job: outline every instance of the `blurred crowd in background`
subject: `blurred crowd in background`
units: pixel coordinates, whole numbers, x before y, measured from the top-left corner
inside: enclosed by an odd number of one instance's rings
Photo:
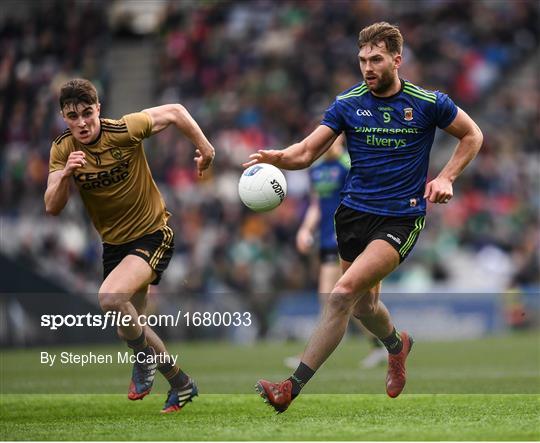
[[[278,209],[265,215],[252,213],[238,201],[237,185],[242,163],[255,149],[284,147],[308,135],[337,94],[361,80],[357,59],[357,38],[360,28],[382,19],[399,25],[406,41],[401,76],[423,87],[446,92],[480,124],[486,139],[481,153],[455,185],[455,198],[445,207],[430,206],[426,227],[414,252],[387,282],[405,290],[427,290],[437,284],[452,290],[494,290],[539,285],[539,148],[540,144],[538,67],[539,41],[539,7],[537,1],[281,1],[165,2],[158,28],[148,37],[156,41],[155,105],[177,101],[187,106],[217,150],[215,165],[201,181],[194,171],[192,145],[174,130],[166,130],[147,143],[147,156],[155,179],[173,216],[170,222],[176,233],[176,252],[160,287],[160,292],[204,294],[231,292],[248,295],[258,310],[265,312],[278,293],[316,289],[317,257],[303,257],[295,250],[295,236],[309,200],[309,183],[306,171],[288,172],[289,196]],[[30,20],[5,19],[0,28],[0,105],[2,252],[49,276],[75,292],[95,292],[101,281],[101,245],[77,196],[59,218],[45,217],[43,203],[51,141],[65,128],[57,104],[58,85],[73,77],[86,77],[96,84],[101,95],[102,116],[118,118],[107,114],[108,72],[102,61],[115,35],[107,16],[108,1],[71,1],[34,3]],[[433,146],[431,176],[435,175],[450,155],[456,141],[440,135]]]

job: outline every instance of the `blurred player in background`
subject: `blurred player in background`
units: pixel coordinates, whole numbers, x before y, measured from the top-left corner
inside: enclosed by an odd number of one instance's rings
[[[408,333],[397,331],[386,307],[379,299],[381,281],[395,269],[408,256],[425,224],[426,200],[446,205],[453,195],[453,182],[479,151],[483,140],[482,133],[474,121],[444,93],[428,91],[400,78],[398,73],[402,60],[403,38],[398,28],[382,21],[363,29],[359,35],[359,64],[364,81],[341,93],[327,110],[320,126],[303,140],[283,150],[261,150],[251,155],[246,167],[259,162],[270,163],[280,168],[293,170],[307,168],[330,147],[340,133],[345,133],[351,161],[351,170],[342,194],[342,202],[335,215],[337,239],[343,273],[328,297],[321,319],[307,345],[300,364],[291,377],[277,384],[260,379],[256,387],[262,397],[278,412],[283,412],[339,344],[344,335],[351,315],[360,319],[366,328],[379,338],[388,350],[387,395],[397,397],[403,390],[406,380],[405,362],[414,342]],[[429,156],[437,126],[460,140],[452,156],[436,178],[427,183]]]
[[[48,183],[44,199],[47,214],[58,215],[66,205],[70,195],[70,183],[74,180],[93,223],[103,240],[103,257],[104,279],[98,294],[100,306],[104,312],[112,311],[134,319],[145,313],[149,285],[157,285],[172,256],[174,248],[174,233],[167,224],[170,214],[166,209],[163,199],[153,179],[145,157],[142,140],[173,125],[197,147],[195,161],[200,176],[210,165],[215,155],[214,149],[187,110],[179,104],[163,105],[123,116],[120,120],[100,119],[100,105],[96,89],[92,83],[84,79],[74,79],[63,85],[60,94],[60,111],[68,128],[53,141],[50,153]],[[197,394],[197,387],[191,378],[175,365],[161,340],[150,327],[140,325],[137,320],[125,326],[118,326],[118,335],[126,341],[137,357],[133,370],[128,395],[129,400],[138,400],[150,393],[157,368],[169,382],[171,387],[162,413],[178,411]]]
[[[324,306],[326,299],[341,275],[341,270],[333,217],[340,203],[340,193],[345,184],[350,165],[349,157],[344,151],[344,138],[341,134],[324,155],[309,169],[310,179],[312,186],[311,201],[297,234],[296,243],[298,251],[307,255],[312,249],[315,242],[316,232],[319,231],[319,260],[320,264],[318,286],[318,290],[320,306]],[[368,355],[361,361],[361,366],[365,368],[372,368],[386,361],[387,353],[381,342],[366,329],[357,318],[354,324],[368,336],[371,349]],[[300,363],[301,355],[286,357],[283,364],[292,369],[296,369]]]

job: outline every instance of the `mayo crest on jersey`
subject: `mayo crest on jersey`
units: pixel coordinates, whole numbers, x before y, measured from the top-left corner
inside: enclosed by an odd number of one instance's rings
[[[347,155],[345,154],[335,159],[319,159],[309,170],[310,179],[312,187],[317,195],[320,211],[320,249],[333,249],[337,247],[337,243],[334,224],[334,214],[340,203],[340,193],[345,183],[347,174],[349,170],[349,160]]]
[[[436,128],[447,128],[457,115],[457,107],[447,95],[436,91],[428,91],[420,88],[405,80],[401,80],[402,86],[398,93],[389,97],[377,97],[370,93],[364,82],[360,83],[342,93],[326,111],[321,124],[328,126],[336,133],[344,132],[351,161],[351,169],[342,193],[342,203],[353,209],[375,214],[393,216],[413,216],[425,214],[426,203],[423,197],[428,173],[429,156],[433,142]]]

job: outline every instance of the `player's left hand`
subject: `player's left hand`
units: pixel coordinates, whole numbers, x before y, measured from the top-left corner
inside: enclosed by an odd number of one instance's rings
[[[424,197],[433,203],[440,203],[444,204],[448,203],[453,196],[453,188],[452,183],[449,179],[442,177],[438,177],[428,183],[425,190]]]
[[[203,173],[211,164],[215,156],[215,152],[214,147],[210,146],[208,147],[196,149],[196,155],[194,158],[197,167],[198,175],[201,177]]]

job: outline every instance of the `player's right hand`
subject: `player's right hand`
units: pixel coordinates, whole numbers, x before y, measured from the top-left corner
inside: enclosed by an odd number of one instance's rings
[[[307,229],[303,229],[301,228],[298,232],[296,238],[296,245],[299,252],[303,254],[307,254],[310,250],[314,242],[313,236],[311,232]]]
[[[243,167],[246,168],[258,163],[264,163],[271,164],[275,166],[279,167],[279,163],[283,155],[283,151],[277,150],[258,150],[257,152],[249,156],[250,161],[242,164]]]
[[[199,177],[202,177],[204,171],[209,168],[215,156],[215,149],[210,145],[203,148],[196,149],[196,156],[193,158],[196,164]]]
[[[66,176],[71,176],[79,167],[83,167],[87,162],[85,158],[85,153],[82,151],[73,151],[69,156],[66,164],[64,168],[63,175]]]

